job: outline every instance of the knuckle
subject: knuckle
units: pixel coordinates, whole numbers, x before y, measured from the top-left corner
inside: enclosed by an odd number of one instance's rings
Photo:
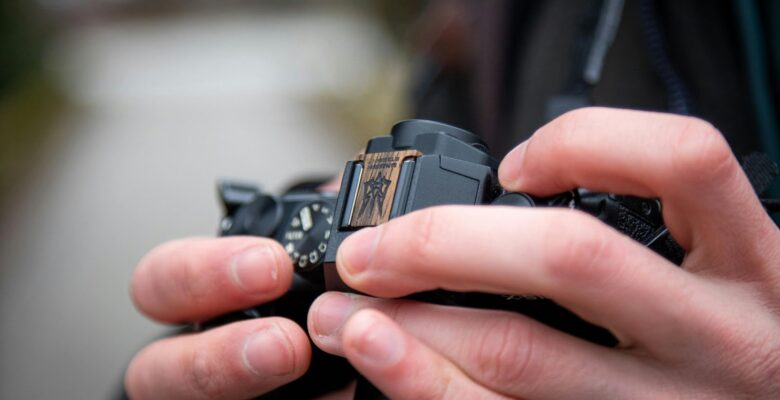
[[[582,122],[587,119],[591,118],[592,109],[585,108],[570,111],[557,118],[553,124],[552,129],[553,135],[549,135],[547,138],[551,143],[551,148],[561,155],[567,154],[573,151],[577,151],[577,143],[579,138],[582,137],[581,132]]]
[[[774,341],[765,339],[753,344],[752,348],[753,352],[746,352],[747,356],[744,362],[746,366],[744,370],[749,372],[748,380],[749,384],[758,386],[761,382],[766,382],[775,381],[774,389],[780,392],[780,382],[776,382],[776,378],[780,373],[780,346]]]
[[[182,262],[175,271],[172,281],[177,290],[172,293],[177,293],[181,300],[187,301],[194,305],[201,304],[207,296],[209,287],[208,283],[213,282],[212,277],[207,276],[209,271],[199,271],[195,264],[189,260],[182,260]]]
[[[713,376],[718,376],[722,382],[744,393],[750,393],[752,398],[776,398],[780,392],[780,382],[776,378],[780,372],[780,339],[777,335],[778,320],[753,311],[761,308],[761,302],[753,300],[746,302],[744,295],[750,295],[754,289],[748,286],[726,286],[718,284],[709,289],[718,289],[717,297],[701,296],[702,289],[697,290],[698,295],[688,301],[692,304],[682,311],[678,320],[685,318],[685,322],[691,331],[699,332],[687,346],[709,356],[699,359],[697,367]],[[725,303],[719,301],[725,298],[730,299]],[[690,359],[681,359],[682,362],[690,362]]]
[[[456,398],[452,390],[453,384],[453,379],[452,374],[445,373],[436,380],[434,385],[434,381],[429,381],[420,392],[416,393],[412,397],[422,400],[434,400],[451,399]]]
[[[441,220],[441,208],[429,208],[411,214],[413,217],[411,223],[413,229],[407,230],[409,243],[404,250],[414,263],[420,265],[429,265],[435,257],[440,219]]]
[[[589,136],[584,134],[587,129],[582,128],[589,126],[592,122],[605,118],[604,111],[613,112],[615,110],[609,110],[599,107],[584,107],[569,111],[556,118],[553,123],[554,131],[562,139],[571,139],[588,138]]]
[[[780,382],[770,387],[765,385],[766,382],[775,381],[780,371],[780,342],[775,335],[776,327],[769,328],[769,333],[748,332],[753,329],[745,327],[743,322],[735,318],[721,318],[712,328],[716,336],[715,341],[725,365],[729,366],[737,381],[747,388],[765,388],[780,391]]]
[[[694,180],[710,180],[732,172],[738,168],[737,164],[730,147],[720,132],[709,122],[694,117],[685,117],[683,125],[675,139],[672,149],[674,155],[673,162],[675,173]]]
[[[550,128],[544,130],[544,134],[539,135],[540,148],[545,152],[545,156],[550,159],[576,159],[582,156],[583,150],[592,147],[592,133],[594,122],[604,118],[603,110],[597,107],[588,107],[570,111],[560,116],[552,122]],[[553,174],[547,179],[561,179]],[[542,173],[545,171],[532,171],[536,173]],[[536,147],[529,146],[530,149]]]
[[[584,107],[568,111],[558,117],[554,120],[561,131],[568,131],[564,128],[575,128],[583,121],[593,118],[600,108],[596,107]]]
[[[405,321],[407,321],[410,315],[414,315],[417,304],[400,300],[402,301],[395,301],[383,302],[382,307],[382,312],[392,320],[401,326],[404,326]]]
[[[209,282],[214,281],[214,269],[207,271],[198,271],[196,258],[185,251],[186,241],[182,240],[176,240],[159,245],[142,258],[133,274],[131,281],[130,296],[137,308],[153,318],[167,320],[169,316],[167,310],[172,305],[176,305],[186,302],[198,305],[209,292]]]
[[[520,323],[507,317],[495,320],[487,327],[490,334],[481,336],[475,349],[476,367],[487,383],[502,387],[518,385],[529,385],[536,381],[541,374],[542,366],[533,357],[534,337],[532,325]]]
[[[576,211],[566,211],[565,221],[558,224],[550,224],[545,233],[543,243],[547,248],[541,253],[544,258],[542,263],[550,277],[557,281],[572,281],[577,284],[603,284],[605,280],[616,273],[613,264],[621,264],[605,262],[617,256],[618,247],[602,227],[593,218]]]

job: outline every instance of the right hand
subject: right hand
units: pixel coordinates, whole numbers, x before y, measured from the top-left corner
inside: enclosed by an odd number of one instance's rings
[[[257,396],[297,379],[308,369],[312,351],[306,334],[296,323],[283,318],[271,317],[236,322],[204,332],[167,338],[152,343],[135,355],[126,372],[125,385],[129,397],[135,399],[153,398],[188,399],[213,398],[248,398]],[[288,256],[279,244],[269,239],[253,237],[187,239],[166,243],[153,250],[142,259],[135,271],[131,286],[131,295],[137,308],[147,316],[160,322],[175,323],[206,320],[233,311],[271,301],[287,292],[291,284],[293,269]]]

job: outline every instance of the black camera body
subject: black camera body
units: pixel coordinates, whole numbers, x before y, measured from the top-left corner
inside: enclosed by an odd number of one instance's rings
[[[407,120],[396,124],[389,135],[372,138],[357,159],[346,162],[339,193],[319,193],[313,185],[298,187],[279,197],[268,194],[251,185],[221,182],[219,187],[226,214],[220,225],[220,235],[253,235],[273,238],[280,242],[291,257],[297,277],[326,290],[349,290],[334,271],[338,247],[350,234],[364,227],[375,226],[414,211],[438,205],[508,205],[528,207],[567,207],[588,212],[643,244],[668,252],[668,248],[659,245],[666,234],[661,215],[661,205],[657,200],[590,192],[582,188],[543,199],[523,193],[507,193],[499,184],[496,176],[497,160],[490,155],[484,142],[478,137],[464,130],[438,122],[423,120]],[[676,254],[665,254],[671,259]]]
[[[528,207],[568,207],[589,213],[676,263],[681,262],[683,253],[669,236],[661,218],[661,204],[658,200],[591,192],[580,188],[543,199],[529,194],[507,192],[498,184],[497,173],[498,161],[490,155],[484,142],[478,137],[466,131],[446,124],[424,120],[407,120],[396,124],[389,135],[372,138],[362,153],[346,163],[339,192],[335,194],[318,192],[315,185],[299,186],[279,197],[266,193],[250,185],[222,182],[219,191],[227,213],[220,225],[220,235],[255,235],[273,238],[280,242],[290,256],[295,268],[293,285],[285,296],[273,302],[213,321],[209,324],[221,324],[237,319],[276,315],[293,319],[305,328],[308,307],[317,296],[327,290],[351,291],[337,275],[335,264],[338,247],[349,235],[364,227],[374,226],[417,210],[439,205],[504,205]],[[608,345],[616,343],[614,337],[604,330],[589,324],[549,300],[537,297],[436,291],[416,296],[420,300],[462,306],[512,310],[526,314],[552,326],[591,341]],[[322,353],[307,374],[321,378],[323,371],[333,372],[335,362]],[[347,364],[338,364],[347,371],[352,371]]]

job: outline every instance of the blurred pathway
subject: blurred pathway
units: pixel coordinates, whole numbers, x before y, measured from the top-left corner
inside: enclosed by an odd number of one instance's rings
[[[42,155],[42,161],[31,181],[12,196],[0,228],[0,399],[42,398],[83,399],[106,398],[118,384],[124,366],[133,352],[165,329],[138,316],[127,296],[128,281],[135,263],[148,250],[161,241],[188,235],[213,235],[220,212],[214,190],[216,177],[229,176],[263,183],[275,190],[306,172],[336,173],[361,144],[338,132],[343,128],[307,105],[314,95],[347,93],[370,81],[389,43],[366,21],[348,14],[318,12],[289,14],[249,12],[182,16],[170,19],[89,26],[75,30],[52,57],[50,65],[63,77],[80,111],[63,121]]]

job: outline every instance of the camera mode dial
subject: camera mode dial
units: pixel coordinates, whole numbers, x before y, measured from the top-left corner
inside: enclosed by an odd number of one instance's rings
[[[296,270],[300,272],[311,270],[322,264],[330,236],[333,219],[333,210],[331,205],[322,201],[315,201],[303,205],[292,214],[284,227],[281,237],[281,242],[291,259]]]

